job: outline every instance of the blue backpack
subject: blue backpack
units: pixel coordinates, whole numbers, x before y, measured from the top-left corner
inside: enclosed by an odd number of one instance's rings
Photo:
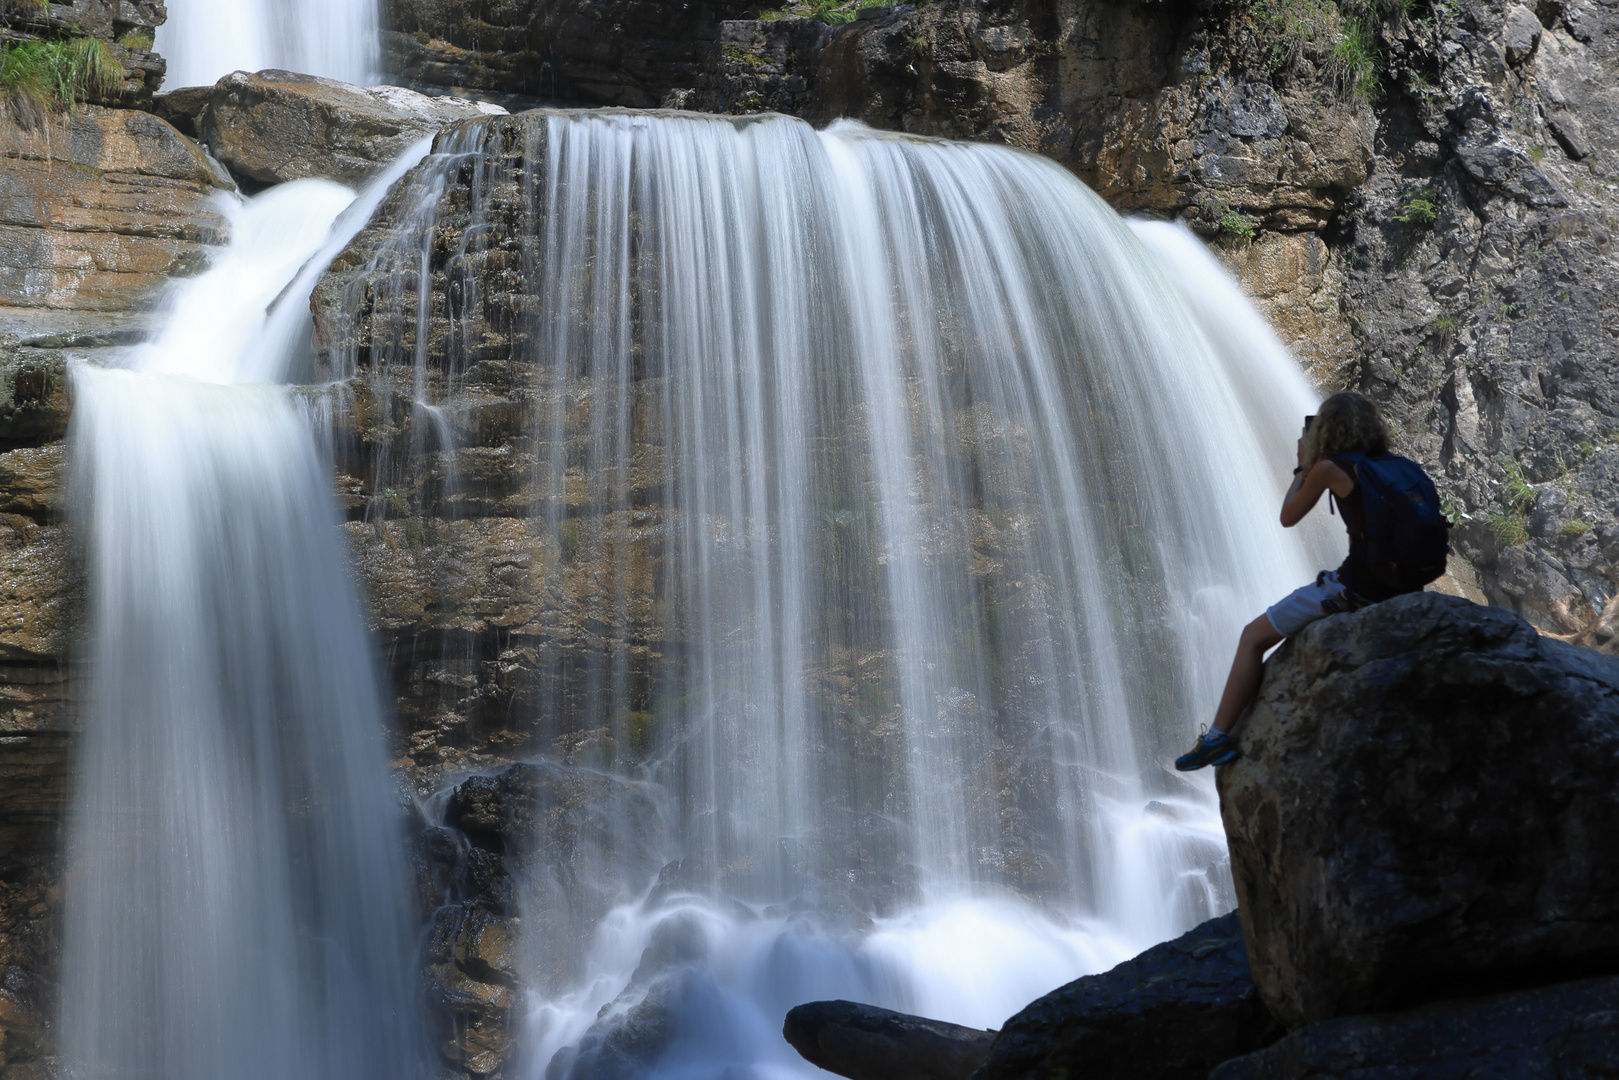
[[[1419,463],[1394,455],[1370,457],[1360,451],[1335,456],[1354,462],[1365,509],[1365,565],[1382,584],[1401,592],[1417,591],[1446,572],[1450,523],[1442,511],[1434,484]]]

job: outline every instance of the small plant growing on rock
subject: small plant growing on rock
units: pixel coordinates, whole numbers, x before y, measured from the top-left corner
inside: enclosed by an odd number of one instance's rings
[[[1431,226],[1435,222],[1437,215],[1437,195],[1429,189],[1407,193],[1393,217],[1396,222],[1423,227]]]
[[[769,61],[765,58],[754,53],[734,47],[728,46],[722,50],[725,59],[755,69],[769,66]]]
[[[1381,96],[1382,89],[1379,74],[1379,61],[1373,32],[1362,19],[1350,16],[1343,19],[1333,50],[1333,56],[1340,83],[1352,98],[1373,103]]]
[[[571,562],[578,554],[582,545],[582,535],[580,523],[577,518],[566,518],[558,524],[557,533],[561,558],[565,562]]]
[[[1528,482],[1523,474],[1521,465],[1515,460],[1507,459],[1502,462],[1504,495],[1508,506],[1518,510],[1527,510],[1536,500],[1536,490]]]
[[[106,43],[92,38],[69,39],[26,41],[0,45],[0,96],[20,120],[31,120],[53,111],[72,112],[77,99],[91,94],[110,93],[122,85],[123,67],[112,54]]]
[[[1567,521],[1562,525],[1559,531],[1562,536],[1576,538],[1585,534],[1590,528],[1589,524],[1581,519],[1575,518]]]
[[[1218,226],[1222,232],[1231,235],[1247,240],[1252,240],[1256,234],[1256,222],[1251,218],[1235,210],[1228,210],[1218,219]]]
[[[1526,542],[1528,538],[1526,523],[1521,514],[1495,514],[1489,518],[1491,531],[1499,544],[1504,547],[1518,546]]]

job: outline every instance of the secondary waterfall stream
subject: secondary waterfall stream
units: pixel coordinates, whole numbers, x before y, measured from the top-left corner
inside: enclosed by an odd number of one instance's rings
[[[589,635],[564,626],[560,604],[514,634],[538,659],[528,693],[541,745],[585,735],[623,750],[559,767],[601,770],[655,806],[658,829],[604,805],[600,829],[652,849],[650,867],[599,866],[597,912],[577,904],[577,868],[536,867],[516,903],[530,930],[519,1071],[555,1077],[607,1067],[613,1027],[657,1016],[668,1036],[638,1068],[665,1076],[813,1075],[779,1039],[782,1012],[805,999],[846,997],[991,1027],[1046,989],[1124,958],[1232,905],[1211,789],[1163,766],[1208,716],[1240,624],[1331,559],[1325,539],[1284,535],[1273,522],[1300,419],[1316,401],[1301,373],[1196,240],[1175,226],[1126,223],[1058,165],[1003,148],[884,136],[857,125],[615,112],[539,112],[461,125],[401,184],[394,227],[372,246],[328,336],[326,409],[340,412],[357,382],[408,386],[417,433],[406,456],[376,458],[373,491],[431,460],[441,508],[476,501],[458,460],[482,365],[510,363],[525,373],[527,488],[536,564],[559,595],[587,588]],[[380,201],[304,180],[247,203],[220,266],[176,291],[168,330],[120,370],[77,370],[74,452],[92,580],[92,714],[79,786],[64,993],[64,1046],[90,1076],[414,1076],[412,952],[380,734],[385,721],[310,418],[282,382],[305,361],[309,287]]]
[[[367,86],[380,76],[379,19],[377,0],[167,0],[167,18],[157,30],[154,49],[166,59],[165,89],[210,85],[231,72],[283,69]]]
[[[298,1080],[415,1075],[421,1055],[412,978],[414,934],[381,738],[385,718],[360,604],[346,567],[325,465],[299,400],[279,383],[308,338],[309,312],[287,289],[312,277],[369,215],[384,187],[363,198],[332,182],[300,181],[230,207],[232,242],[208,273],[173,290],[165,331],[109,369],[80,363],[73,368],[72,490],[86,551],[90,586],[89,705],[68,844],[74,879],[65,908],[61,1043],[72,1076],[178,1080]]]

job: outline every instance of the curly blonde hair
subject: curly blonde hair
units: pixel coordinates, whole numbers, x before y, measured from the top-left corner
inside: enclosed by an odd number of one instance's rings
[[[1351,392],[1333,394],[1323,402],[1304,436],[1303,464],[1309,468],[1322,459],[1348,452],[1359,451],[1371,454],[1385,453],[1389,450],[1391,441],[1388,430],[1376,406],[1361,394]]]

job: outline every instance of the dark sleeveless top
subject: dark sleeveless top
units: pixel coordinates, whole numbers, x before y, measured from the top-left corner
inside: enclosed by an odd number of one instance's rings
[[[1347,497],[1339,498],[1329,493],[1329,497],[1341,515],[1349,535],[1350,547],[1349,554],[1337,571],[1338,580],[1353,592],[1369,601],[1378,602],[1398,595],[1398,591],[1378,580],[1366,566],[1365,513],[1361,484],[1354,462],[1339,456],[1328,458],[1355,481],[1355,486]]]

